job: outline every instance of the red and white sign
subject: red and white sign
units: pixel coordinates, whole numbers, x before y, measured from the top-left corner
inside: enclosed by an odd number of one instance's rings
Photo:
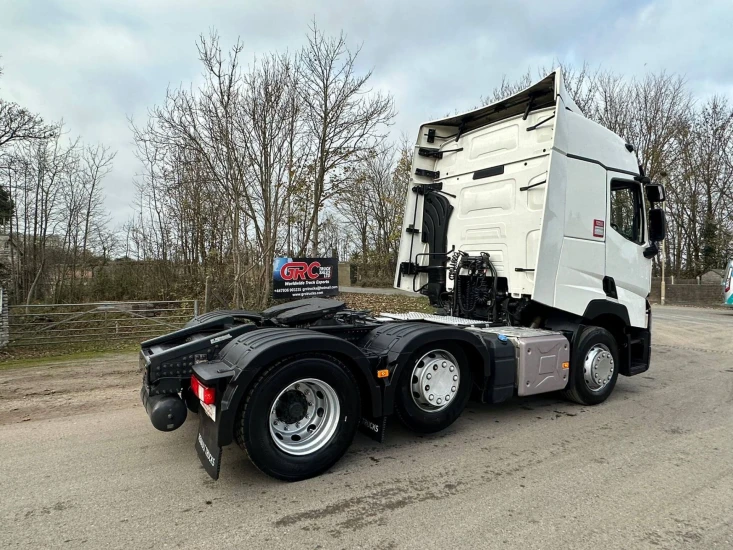
[[[605,225],[603,220],[594,219],[593,228],[593,237],[603,238],[605,234],[605,229],[604,225]]]

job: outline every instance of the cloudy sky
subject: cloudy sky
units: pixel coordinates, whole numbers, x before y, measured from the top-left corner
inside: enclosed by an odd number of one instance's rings
[[[248,57],[274,50],[298,50],[312,18],[328,33],[345,32],[351,45],[363,44],[360,66],[374,69],[373,86],[393,93],[399,113],[393,132],[414,135],[419,122],[472,107],[506,76],[514,79],[531,68],[551,65],[556,59],[571,63],[587,62],[630,75],[662,70],[685,75],[693,92],[701,97],[720,92],[733,97],[733,2],[729,0],[636,0],[453,0],[386,0],[256,1],[238,0],[0,0],[0,65],[4,66],[0,95],[42,114],[47,120],[64,120],[70,132],[89,142],[101,142],[118,151],[113,174],[105,181],[107,203],[116,224],[125,221],[130,213],[133,191],[132,181],[139,167],[133,153],[128,117],[143,121],[147,108],[161,101],[167,86],[196,82],[200,75],[195,46],[196,36],[216,27],[227,46],[241,36]]]

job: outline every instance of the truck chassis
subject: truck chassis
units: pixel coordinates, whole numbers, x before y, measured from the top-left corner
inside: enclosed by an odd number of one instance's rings
[[[358,428],[378,442],[384,441],[387,418],[395,414],[408,429],[418,433],[435,433],[454,423],[471,397],[483,403],[499,403],[512,397],[557,391],[582,404],[598,404],[610,396],[619,374],[631,375],[644,371],[639,364],[632,370],[628,344],[622,347],[608,330],[593,325],[591,320],[555,330],[493,325],[485,321],[419,313],[378,315],[350,309],[341,301],[316,298],[285,303],[259,313],[239,310],[210,312],[193,319],[182,329],[143,343],[139,359],[144,378],[140,396],[153,425],[161,431],[173,431],[183,424],[189,411],[199,416],[199,431],[194,444],[201,462],[211,477],[218,480],[223,447],[236,441],[260,470],[279,479],[294,481],[318,475],[332,466],[347,450]],[[648,368],[648,340],[645,360]]]

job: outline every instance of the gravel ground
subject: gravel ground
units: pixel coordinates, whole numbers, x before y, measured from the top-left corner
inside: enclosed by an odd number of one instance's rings
[[[733,546],[733,315],[733,311],[662,307],[655,309],[652,369],[636,378],[621,378],[612,398],[598,407],[580,407],[550,396],[513,400],[495,407],[472,404],[451,428],[434,436],[416,437],[390,421],[386,443],[379,445],[360,435],[346,456],[325,476],[294,484],[280,483],[259,473],[236,446],[225,448],[220,481],[211,481],[200,466],[194,450],[195,421],[167,435],[153,430],[138,399],[139,381],[136,356],[129,354],[0,371],[0,535],[0,546],[12,548],[68,547],[73,548],[394,548],[729,548]]]

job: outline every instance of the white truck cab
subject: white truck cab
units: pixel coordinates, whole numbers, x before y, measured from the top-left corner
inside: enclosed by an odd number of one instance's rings
[[[616,335],[622,350],[642,340],[647,348],[651,312],[647,300],[651,283],[651,261],[664,234],[664,211],[649,207],[664,200],[663,187],[651,183],[640,170],[633,146],[609,130],[586,118],[567,92],[559,69],[513,97],[479,109],[422,125],[416,143],[413,164],[414,181],[408,192],[395,287],[428,295],[433,305],[452,315],[488,320],[495,324],[556,328],[580,323],[602,326]],[[648,366],[648,352],[637,349],[628,362],[628,368]]]

